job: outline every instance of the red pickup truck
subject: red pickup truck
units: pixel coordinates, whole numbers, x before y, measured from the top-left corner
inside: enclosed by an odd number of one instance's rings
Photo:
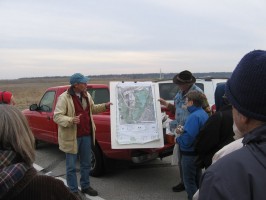
[[[96,144],[92,150],[92,163],[91,176],[99,176],[103,174],[109,162],[105,162],[106,160],[115,159],[132,161],[134,163],[140,163],[160,157],[161,158],[168,156],[172,154],[174,145],[173,143],[168,143],[165,139],[165,144],[163,148],[141,149],[111,149],[111,138],[110,111],[101,113],[92,116],[96,125]],[[48,88],[42,97],[39,103],[30,105],[30,108],[22,111],[28,121],[36,140],[36,148],[39,141],[44,141],[50,143],[58,144],[58,133],[57,124],[54,123],[53,118],[55,106],[59,95],[68,89],[69,85],[64,86],[60,86]],[[104,103],[110,101],[109,88],[107,85],[99,84],[88,84],[87,89],[96,104]]]

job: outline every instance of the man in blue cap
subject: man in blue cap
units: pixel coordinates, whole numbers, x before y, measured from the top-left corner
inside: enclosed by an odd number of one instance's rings
[[[256,199],[265,199],[266,171],[266,87],[266,51],[258,50],[254,50],[243,57],[233,72],[231,77],[228,81],[225,89],[227,97],[233,108],[233,116],[234,122],[243,137],[243,147],[225,156],[217,161],[206,170],[202,177],[199,193],[199,199],[202,200],[225,199],[237,199],[241,200]]]
[[[100,112],[104,112],[105,110],[110,108],[110,102],[96,105],[87,91],[87,83],[89,79],[80,73],[75,73],[70,78],[70,88],[65,92],[60,95],[54,113],[54,120],[58,125],[58,137],[59,149],[66,153],[66,174],[67,184],[72,192],[79,196],[78,191],[78,186],[76,172],[76,162],[79,156],[80,166],[80,171],[81,179],[80,177],[81,192],[93,196],[97,196],[98,192],[91,187],[89,178],[91,165],[91,144],[95,144],[95,126],[92,115]]]

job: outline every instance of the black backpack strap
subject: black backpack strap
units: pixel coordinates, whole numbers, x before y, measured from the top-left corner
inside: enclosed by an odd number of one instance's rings
[[[223,119],[223,115],[221,111],[218,111],[220,115],[221,119]]]

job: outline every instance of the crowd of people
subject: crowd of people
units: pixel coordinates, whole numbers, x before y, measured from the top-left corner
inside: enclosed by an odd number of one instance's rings
[[[87,91],[87,86],[88,78],[79,73],[75,73],[70,78],[70,88],[65,92],[61,94],[57,102],[54,114],[54,122],[58,124],[58,135],[59,149],[65,153],[66,157],[66,178],[68,187],[66,187],[62,181],[49,176],[39,175],[33,166],[35,155],[34,146],[35,144],[34,137],[29,127],[27,120],[23,115],[14,105],[14,98],[11,92],[5,91],[0,93],[1,98],[0,113],[0,156],[1,160],[0,167],[0,199],[54,199],[83,199],[83,194],[87,194],[91,196],[97,196],[98,192],[91,187],[90,180],[91,158],[91,145],[95,145],[95,126],[92,115],[110,109],[111,102],[96,105]],[[78,159],[80,163],[80,179],[81,195],[78,188],[76,164]]]
[[[266,180],[266,108],[265,104],[266,96],[265,84],[266,68],[266,51],[258,50],[254,50],[254,51],[247,53],[240,61],[227,82],[225,89],[228,100],[232,106],[233,120],[239,135],[243,137],[242,144],[238,150],[236,150],[221,158],[209,167],[202,176],[199,191],[199,199],[205,200],[212,199],[264,199],[264,192]]]
[[[200,199],[204,200],[211,199],[264,199],[263,189],[266,181],[266,91],[264,87],[266,84],[266,51],[259,50],[255,50],[246,54],[241,60],[226,83],[218,84],[215,91],[215,96],[216,112],[208,116],[208,109],[203,112],[204,104],[199,103],[199,96],[203,103],[205,98],[201,90],[195,90],[194,79],[192,74],[188,70],[179,73],[174,77],[173,81],[180,89],[174,100],[174,105],[168,103],[163,99],[159,99],[162,105],[175,112],[175,119],[170,126],[174,127],[177,134],[176,141],[179,164],[180,180],[182,181],[177,186],[173,187],[173,192],[182,192],[185,188],[189,200],[194,199]],[[201,175],[202,169],[204,169],[204,173]]]
[[[201,107],[205,108],[206,112],[210,113],[210,107],[208,103],[206,98],[204,98],[203,92],[199,87],[195,85],[196,79],[192,74],[190,71],[186,70],[179,73],[174,76],[173,81],[176,84],[179,89],[179,91],[174,98],[174,104],[169,103],[165,100],[161,98],[159,100],[161,104],[168,108],[171,112],[175,113],[175,120],[171,121],[170,125],[170,129],[174,129],[179,126],[180,127],[184,127],[185,122],[189,114],[189,111],[186,106],[187,94],[191,92],[196,91],[203,95],[201,97],[205,99],[202,103]],[[179,169],[180,183],[179,183],[171,189],[175,192],[180,192],[185,190],[183,174],[183,170],[181,162],[181,153],[179,148],[174,148],[178,151],[177,152],[173,152],[178,155],[178,163]]]
[[[266,83],[266,51],[260,50],[255,50],[246,54],[240,61],[226,83],[218,84],[215,91],[216,112],[211,114],[207,99],[202,90],[195,85],[196,79],[190,71],[186,70],[181,72],[174,76],[173,81],[180,90],[174,98],[174,104],[169,103],[163,99],[159,99],[160,103],[176,114],[174,119],[169,126],[176,132],[176,151],[181,182],[172,188],[174,192],[186,191],[189,200],[228,199],[264,199],[264,189],[266,182]],[[93,196],[97,196],[98,192],[92,188],[89,179],[91,159],[91,147],[95,142],[95,125],[93,121],[92,114],[110,109],[111,103],[95,104],[86,89],[88,78],[78,72],[70,77],[70,88],[60,96],[55,109],[54,120],[58,125],[58,133],[59,149],[66,154],[66,176],[68,188],[61,181],[52,177],[38,174],[33,165],[35,159],[34,138],[26,119],[15,106],[15,101],[11,92],[5,91],[0,92],[0,156],[1,160],[0,167],[0,199],[81,199],[76,173],[76,161],[80,161],[80,182],[81,192]]]

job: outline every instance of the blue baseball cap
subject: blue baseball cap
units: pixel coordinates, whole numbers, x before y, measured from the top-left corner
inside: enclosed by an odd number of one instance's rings
[[[73,74],[70,78],[70,84],[73,85],[77,83],[87,83],[89,79],[90,78],[86,77],[80,73],[77,73]]]

